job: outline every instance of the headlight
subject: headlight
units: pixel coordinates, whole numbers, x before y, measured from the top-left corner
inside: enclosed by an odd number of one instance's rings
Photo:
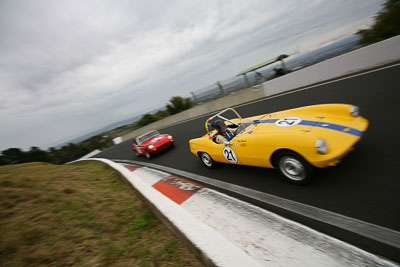
[[[326,154],[328,150],[327,142],[323,139],[318,139],[315,143],[315,147],[318,153],[322,154]]]
[[[349,111],[350,113],[353,117],[357,117],[360,116],[361,112],[359,107],[357,106],[351,106]]]
[[[174,138],[172,136],[168,135],[168,139],[172,140]]]
[[[154,148],[154,146],[153,145],[149,145],[148,148],[153,150]]]

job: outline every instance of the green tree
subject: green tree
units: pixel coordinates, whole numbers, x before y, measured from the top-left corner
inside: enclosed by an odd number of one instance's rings
[[[168,110],[159,110],[158,112],[154,114],[157,119],[162,119],[169,116],[170,114]]]
[[[51,162],[51,159],[49,155],[46,151],[41,150],[39,147],[34,146],[32,147],[31,147],[29,151],[25,153],[27,162]]]
[[[50,159],[51,157],[51,162],[57,164],[61,164],[63,163],[63,159],[60,150],[53,147],[50,147],[48,151],[49,155]]]
[[[369,29],[363,29],[357,32],[361,37],[359,44],[362,45],[366,45],[381,41],[383,40],[400,34],[400,0],[387,0],[384,5],[383,9],[375,16],[375,22],[373,26]]]
[[[81,144],[77,144],[69,143],[69,144],[64,146],[57,150],[50,150],[51,157],[53,163],[63,164],[71,161],[76,160],[88,153],[90,152],[89,150],[82,145]]]
[[[3,151],[2,152],[1,158],[1,162],[5,164],[2,165],[15,164],[27,162],[27,157],[25,152],[18,148],[10,148]]]
[[[10,148],[1,152],[0,159],[0,165],[5,165],[22,163],[29,162],[50,162],[56,164],[63,164],[78,159],[96,149],[105,149],[113,145],[112,139],[108,136],[94,136],[78,144],[70,143],[58,149],[51,147],[46,151],[41,150],[40,148],[35,146],[31,147],[29,151],[25,152],[18,148]]]
[[[96,135],[98,136],[94,136],[82,142],[81,145],[83,146],[85,151],[89,151],[85,154],[87,154],[96,149],[100,149],[101,150],[109,147],[113,145],[112,139],[108,136]]]
[[[183,98],[179,96],[174,96],[169,100],[170,104],[167,104],[166,107],[169,113],[173,115],[188,109],[192,107],[193,105],[190,98]]]
[[[154,115],[150,114],[146,114],[136,123],[141,127],[142,127],[151,123],[157,121],[157,119]]]

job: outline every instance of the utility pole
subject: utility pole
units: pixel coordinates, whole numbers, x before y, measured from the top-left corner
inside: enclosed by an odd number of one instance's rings
[[[193,97],[194,102],[197,103],[197,99],[195,94],[193,93],[195,92],[191,92],[191,93]]]
[[[222,84],[218,81],[216,84],[218,86],[221,93],[223,96],[225,94],[224,91]]]

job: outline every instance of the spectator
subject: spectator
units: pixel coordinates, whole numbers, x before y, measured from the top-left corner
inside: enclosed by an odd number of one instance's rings
[[[275,73],[274,76],[275,78],[285,75],[285,71],[281,68],[274,68]]]
[[[257,84],[259,84],[263,82],[263,77],[261,73],[256,71],[255,72],[256,76]]]

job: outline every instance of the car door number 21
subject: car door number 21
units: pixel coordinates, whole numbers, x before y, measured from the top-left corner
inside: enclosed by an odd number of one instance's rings
[[[237,157],[233,149],[229,147],[225,147],[223,151],[223,155],[225,158],[227,160],[233,163],[237,163],[238,161],[237,162]]]

